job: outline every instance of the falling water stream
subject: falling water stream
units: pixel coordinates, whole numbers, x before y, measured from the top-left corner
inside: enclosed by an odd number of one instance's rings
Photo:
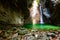
[[[43,17],[43,11],[41,6],[39,7],[40,11],[40,24],[44,24]]]

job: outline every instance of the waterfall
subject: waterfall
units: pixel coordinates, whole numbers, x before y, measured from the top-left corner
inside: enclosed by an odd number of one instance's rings
[[[43,17],[43,10],[41,6],[39,6],[40,14],[40,24],[44,24]]]

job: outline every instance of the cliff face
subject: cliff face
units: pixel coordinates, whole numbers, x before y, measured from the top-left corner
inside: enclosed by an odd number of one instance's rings
[[[24,20],[25,16],[25,12],[27,15],[26,11],[27,5],[27,1],[25,0],[26,1],[22,0],[23,1],[19,0],[0,0],[0,21],[2,21],[6,22],[10,24],[22,24]]]
[[[58,0],[56,4],[55,5],[54,7],[54,3],[50,0],[48,0],[45,5],[47,5],[45,6],[49,9],[51,16],[51,18],[50,19],[52,24],[59,25],[60,25],[60,20],[59,22],[60,18],[59,19],[60,15],[59,17],[60,14],[60,0]]]

